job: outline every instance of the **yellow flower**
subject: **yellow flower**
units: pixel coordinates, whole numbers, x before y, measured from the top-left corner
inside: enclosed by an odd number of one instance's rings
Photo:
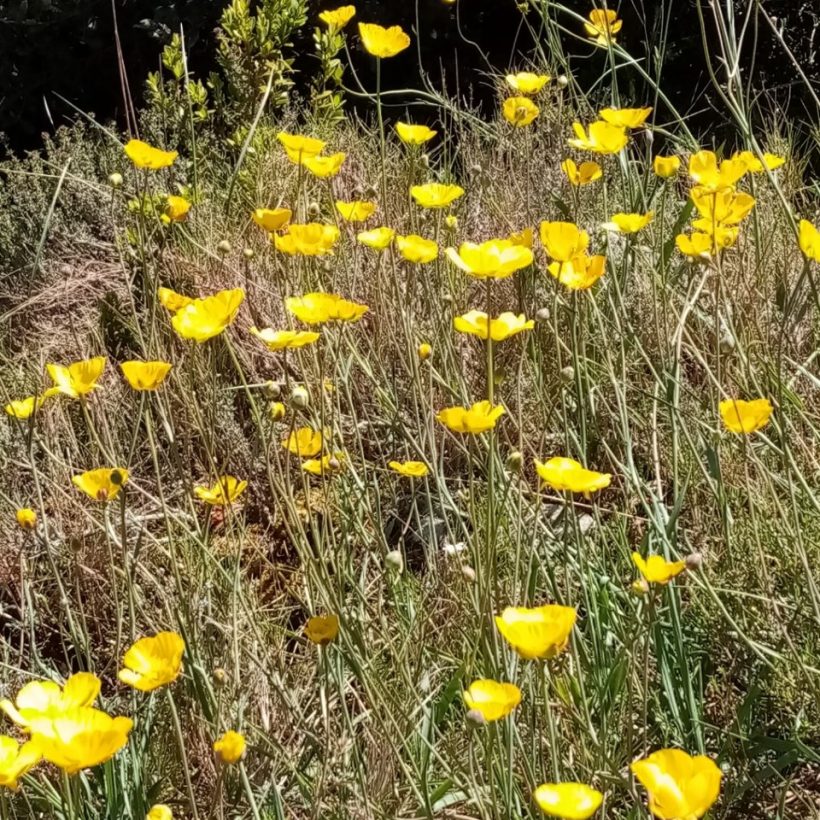
[[[473,682],[462,694],[464,702],[471,711],[478,712],[485,722],[492,722],[506,717],[518,706],[521,700],[521,690],[513,683],[502,683],[487,679],[480,679]]]
[[[330,178],[336,175],[339,171],[346,158],[346,154],[342,152],[338,152],[334,154],[326,156],[307,156],[302,159],[301,164],[315,176],[322,179]]]
[[[570,634],[576,622],[576,610],[572,607],[551,604],[533,608],[519,607],[508,607],[495,620],[498,630],[510,646],[522,657],[526,659],[546,658],[551,659],[561,653],[568,645]]]
[[[21,420],[29,419],[36,411],[40,409],[47,398],[57,392],[62,392],[55,388],[50,388],[46,393],[36,396],[30,396],[20,400],[13,400],[4,406],[5,411],[8,415]]]
[[[169,363],[161,361],[141,361],[134,360],[123,362],[120,366],[124,376],[131,387],[137,391],[152,391],[158,389],[164,381],[173,366]]]
[[[564,222],[541,222],[540,227],[540,238],[548,256],[559,262],[568,262],[586,251],[589,244],[589,237],[586,231],[580,229],[574,223]]]
[[[513,245],[517,245],[531,250],[533,245],[533,228],[527,227],[519,231],[511,233],[507,238]]]
[[[485,340],[489,338],[497,342],[504,341],[512,336],[534,328],[534,320],[526,320],[524,314],[515,315],[511,312],[505,312],[493,319],[488,319],[487,313],[476,310],[472,310],[465,314],[454,318],[453,322],[455,330],[462,333],[473,335]]]
[[[377,206],[373,203],[364,201],[354,201],[350,202],[336,201],[335,206],[338,211],[345,221],[353,222],[366,221],[375,211]]]
[[[720,402],[719,409],[721,417],[726,428],[732,432],[740,434],[751,434],[765,427],[769,422],[773,409],[769,400],[764,397],[749,401],[737,399],[729,399]]]
[[[445,225],[449,230],[453,231],[457,230],[459,225],[458,218],[454,215],[450,214],[445,217],[444,221]]]
[[[548,815],[566,820],[586,820],[594,814],[602,803],[603,797],[602,793],[582,783],[567,782],[554,784],[544,784],[535,789],[534,796],[536,801],[543,812]]]
[[[368,247],[378,250],[382,250],[388,247],[391,243],[395,235],[395,230],[389,227],[382,226],[366,231],[362,231],[357,234],[357,240]]]
[[[168,195],[166,199],[164,211],[160,218],[164,222],[168,224],[172,222],[180,222],[186,219],[191,207],[191,203],[183,197],[175,195]]]
[[[368,306],[348,300],[336,294],[320,292],[311,292],[298,297],[290,297],[285,300],[285,308],[299,320],[307,324],[320,324],[331,321],[350,322],[356,322],[369,310]]]
[[[307,427],[303,427],[293,431],[285,438],[281,442],[283,447],[293,454],[305,458],[311,458],[319,454],[322,450],[324,438],[323,431],[314,429]]]
[[[727,226],[717,223],[705,218],[700,218],[692,221],[692,226],[697,232],[701,232],[710,238],[712,245],[712,250],[725,249],[733,246],[737,240],[739,233],[738,227],[732,226]]]
[[[41,753],[37,745],[32,740],[21,745],[16,739],[0,734],[0,787],[16,790],[18,786],[18,780],[34,767],[41,760]]]
[[[464,189],[457,185],[452,184],[429,183],[422,185],[417,185],[410,188],[411,195],[418,205],[425,208],[434,209],[447,207],[464,194]]]
[[[231,730],[227,730],[213,745],[213,749],[219,759],[226,764],[235,764],[241,760],[244,755],[246,747],[246,742],[244,737],[241,733]]]
[[[521,96],[517,96],[506,99],[502,107],[502,113],[505,119],[511,124],[516,127],[524,127],[529,125],[538,117],[540,110],[536,104],[531,101],[528,97]]]
[[[576,149],[589,151],[602,154],[616,154],[628,144],[629,138],[624,128],[612,125],[604,121],[595,121],[589,125],[587,130],[578,122],[573,122],[573,130],[576,135],[574,139],[569,139],[568,144]]]
[[[325,11],[319,14],[319,19],[328,25],[332,29],[340,30],[345,27],[356,14],[355,6],[351,5],[345,5],[332,10]]]
[[[88,707],[76,707],[52,716],[35,717],[30,726],[32,742],[45,760],[57,766],[70,775],[106,762],[125,746],[134,721],[126,717],[112,717],[102,711]]]
[[[703,817],[719,796],[722,773],[716,764],[708,757],[700,755],[694,757],[679,749],[663,749],[632,763],[630,768],[635,776],[647,790],[649,799],[649,810],[661,820],[694,820]]]
[[[659,555],[651,555],[645,559],[637,552],[632,552],[632,559],[640,573],[647,582],[665,585],[673,578],[682,572],[686,567],[686,561],[669,562]]]
[[[365,50],[373,56],[383,59],[395,56],[410,46],[411,39],[400,26],[393,26],[386,28],[376,24],[359,23],[359,33]]]
[[[166,804],[154,804],[151,808],[146,816],[146,820],[173,820],[173,812]]]
[[[416,478],[424,477],[428,474],[429,470],[427,466],[424,462],[416,461],[407,461],[401,462],[393,460],[388,463],[388,467],[403,477]]]
[[[545,463],[536,460],[535,465],[537,473],[544,482],[557,492],[567,491],[588,494],[598,491],[609,486],[611,481],[611,475],[586,469],[578,462],[572,459],[564,457],[553,457]]]
[[[617,12],[613,10],[603,9],[593,9],[588,16],[589,22],[584,22],[584,27],[588,37],[595,39],[598,44],[602,45],[615,44],[616,40],[615,35],[621,30],[623,22],[617,18]]]
[[[20,528],[30,530],[34,529],[36,527],[37,517],[36,511],[31,508],[18,508],[16,511],[16,520]]]
[[[252,214],[252,218],[256,224],[264,230],[270,233],[279,230],[287,224],[292,217],[292,209],[284,208],[266,209],[260,208],[254,210]]]
[[[478,278],[507,278],[515,272],[532,264],[533,256],[530,249],[503,239],[495,239],[478,244],[470,242],[462,243],[458,250],[454,248],[447,248],[446,255],[450,261],[463,271]]]
[[[159,301],[162,306],[170,312],[175,313],[193,302],[193,298],[178,293],[168,288],[160,287],[157,292]]]
[[[709,234],[701,232],[695,232],[689,235],[682,234],[676,235],[676,245],[681,252],[692,259],[709,258],[714,249],[714,244],[712,238]]]
[[[604,227],[621,233],[628,234],[636,233],[646,227],[653,220],[653,212],[650,211],[644,214],[636,213],[617,213],[612,216],[609,223],[605,223]]]
[[[286,407],[284,403],[280,402],[272,402],[269,407],[269,414],[274,421],[280,421],[286,416]]]
[[[764,152],[762,161],[751,151],[746,150],[735,153],[732,157],[731,160],[739,160],[745,163],[748,172],[757,174],[765,172],[767,170],[775,170],[785,164],[785,158],[768,152]]]
[[[699,186],[690,191],[690,196],[702,218],[710,225],[731,226],[737,225],[745,219],[754,207],[756,202],[754,197],[744,192],[737,193],[729,188],[712,190]]]
[[[664,178],[669,178],[676,175],[679,171],[681,163],[680,157],[674,156],[659,156],[654,157],[653,166],[654,173],[659,177]]]
[[[724,160],[719,165],[714,151],[702,150],[691,155],[689,162],[689,174],[693,181],[697,184],[711,190],[720,190],[724,188],[733,188],[738,181],[744,176],[747,171],[746,163],[739,159]]]
[[[300,348],[315,342],[320,338],[321,334],[317,332],[309,331],[281,330],[276,331],[270,328],[258,329],[254,326],[250,328],[250,333],[259,339],[272,351]]]
[[[164,151],[154,147],[140,140],[132,139],[124,146],[125,153],[137,168],[141,168],[153,170],[161,169],[172,165],[179,154],[175,151]]]
[[[560,166],[566,175],[570,183],[575,186],[580,186],[588,184],[601,178],[603,174],[601,166],[597,163],[593,161],[588,161],[582,162],[579,167],[573,160],[568,158]]]
[[[305,636],[313,643],[321,646],[325,646],[331,642],[337,637],[339,630],[339,617],[335,614],[322,615],[312,616],[307,622],[305,626]]]
[[[804,219],[799,222],[799,246],[804,256],[808,259],[813,261],[820,262],[820,231],[812,223]]]
[[[234,320],[245,297],[245,291],[241,288],[221,291],[211,296],[192,300],[188,305],[176,312],[171,321],[174,329],[180,337],[202,343],[222,333]]]
[[[33,681],[24,685],[18,692],[14,703],[8,700],[0,700],[0,707],[13,722],[24,729],[28,729],[33,720],[40,717],[52,717],[73,708],[91,706],[99,694],[101,686],[100,678],[88,672],[80,672],[69,677],[63,686],[51,681]]]
[[[589,288],[605,273],[606,265],[606,257],[602,255],[591,256],[583,253],[566,262],[554,262],[548,265],[548,272],[562,284],[572,290],[584,290]]]
[[[325,148],[326,142],[315,138],[283,132],[280,132],[276,135],[278,140],[285,150],[288,157],[292,163],[301,164],[303,159],[316,156]]]
[[[338,451],[332,454],[326,454],[319,458],[311,458],[302,462],[301,468],[305,471],[313,475],[322,476],[326,473],[333,472],[338,472],[342,470],[346,459],[346,453]]]
[[[429,359],[432,354],[432,346],[428,343],[421,343],[417,349],[417,354],[422,361]]]
[[[100,467],[72,477],[72,483],[80,490],[88,495],[91,499],[104,502],[112,500],[118,495],[123,486],[127,483],[129,475],[125,468],[117,467]]]
[[[395,236],[395,242],[399,252],[404,259],[415,264],[423,264],[431,262],[437,258],[439,250],[437,243],[433,241],[414,234],[404,236]]]
[[[487,399],[476,403],[469,407],[454,406],[443,409],[436,414],[436,419],[453,432],[463,434],[479,434],[493,429],[497,421],[506,410],[501,405],[492,405]]]
[[[185,648],[185,643],[182,637],[175,632],[163,631],[154,636],[138,639],[127,651],[123,659],[123,667],[117,675],[120,681],[140,691],[148,692],[174,682],[182,671],[182,658]]]
[[[198,486],[194,487],[194,493],[198,499],[209,505],[216,506],[222,506],[234,504],[241,494],[246,490],[248,482],[229,475],[223,475],[210,487]]]
[[[103,372],[106,362],[105,357],[96,357],[91,359],[76,362],[66,366],[51,364],[46,365],[47,371],[59,392],[74,398],[88,394],[97,387],[97,383]]]
[[[613,126],[629,129],[635,129],[643,125],[653,109],[650,107],[642,108],[627,108],[621,109],[609,108],[605,108],[598,113],[601,119]]]
[[[276,249],[290,255],[319,256],[331,253],[334,246],[340,235],[339,229],[334,225],[329,225],[318,223],[308,223],[306,224],[291,224],[283,235],[274,234],[273,239]]]
[[[542,89],[551,79],[549,75],[543,75],[530,72],[521,72],[514,74],[507,74],[504,78],[511,89],[523,95],[534,95],[540,92]]]
[[[435,137],[437,132],[424,125],[409,124],[402,122],[396,122],[395,129],[400,140],[405,144],[417,146],[424,144]]]

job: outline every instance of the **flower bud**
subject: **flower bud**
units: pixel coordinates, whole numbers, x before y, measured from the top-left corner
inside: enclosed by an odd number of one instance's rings
[[[273,421],[280,421],[286,416],[286,408],[283,402],[272,402],[269,407],[269,413]]]
[[[568,86],[569,81],[567,76],[562,74],[556,78],[556,82],[559,86],[564,87]]]
[[[318,217],[321,211],[319,204],[314,201],[308,205],[307,212],[309,216],[314,217]]]
[[[255,251],[251,248],[247,247],[243,249],[243,254],[246,259],[250,259],[254,258],[255,254]]]
[[[269,380],[264,384],[263,389],[265,397],[272,400],[278,399],[281,395],[281,384],[277,381]]]
[[[481,173],[482,169],[481,165],[477,163],[470,166],[469,172],[474,175],[478,175]]]
[[[471,723],[477,726],[485,725],[486,721],[483,715],[479,710],[475,709],[470,709],[466,714],[466,719]]]
[[[450,214],[445,217],[444,223],[446,227],[450,230],[454,231],[458,229],[458,219],[454,214]]]
[[[331,456],[328,460],[328,465],[329,469],[333,471],[337,471],[341,469],[341,461],[335,456]]]
[[[37,516],[36,512],[30,508],[19,508],[16,512],[16,518],[18,525],[23,529],[28,530],[32,530],[36,527]]]
[[[215,667],[212,672],[212,677],[213,681],[216,686],[223,686],[227,681],[228,676],[226,670],[221,667]]]
[[[520,472],[523,462],[523,454],[519,451],[514,451],[508,454],[506,462],[508,469],[513,472]]]
[[[297,386],[292,389],[290,399],[291,403],[295,408],[303,409],[307,407],[309,403],[309,395],[306,389],[301,386]]]
[[[217,250],[220,254],[225,255],[231,252],[231,246],[229,242],[223,239],[217,245]]]
[[[703,560],[702,552],[694,552],[685,557],[685,562],[687,570],[697,570],[702,566]]]
[[[428,154],[427,153],[423,153],[420,158],[422,164],[425,168],[429,168],[430,163],[430,159]]]
[[[736,341],[734,335],[727,331],[722,334],[719,343],[720,351],[725,354],[731,353],[734,349],[736,345]]]
[[[550,311],[548,307],[543,307],[538,309],[535,315],[536,320],[540,322],[545,322],[549,321],[550,317]]]
[[[631,592],[635,595],[639,596],[643,596],[649,592],[649,584],[645,579],[641,578],[633,582],[630,588]]]
[[[117,172],[113,172],[108,176],[108,180],[111,186],[116,189],[122,186],[124,180],[121,174]]]
[[[432,354],[432,346],[428,343],[421,343],[418,347],[417,351],[419,358],[423,361],[429,359]]]
[[[476,574],[474,569],[470,566],[465,564],[461,566],[461,571],[462,575],[467,581],[471,583],[475,582],[476,578]]]
[[[574,369],[570,364],[560,370],[561,379],[566,383],[571,383],[574,379],[575,373]]]
[[[397,550],[391,550],[386,554],[385,559],[388,566],[400,573],[403,571],[404,563],[401,551]]]

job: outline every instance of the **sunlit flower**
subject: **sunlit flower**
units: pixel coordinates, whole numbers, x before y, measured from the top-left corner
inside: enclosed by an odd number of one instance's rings
[[[188,305],[176,312],[171,321],[174,329],[180,337],[202,343],[222,333],[234,320],[245,297],[245,291],[241,288],[221,291],[211,296],[192,300]]]
[[[307,136],[292,134],[285,132],[280,132],[276,135],[278,140],[285,150],[288,157],[293,163],[301,164],[303,159],[318,155],[325,147],[326,143],[321,140]]]
[[[595,121],[589,125],[587,130],[578,122],[573,122],[573,130],[576,136],[568,140],[568,144],[576,149],[589,151],[602,154],[616,154],[628,144],[629,138],[624,128],[612,125],[604,121]]]
[[[320,324],[331,321],[350,322],[356,322],[369,310],[368,306],[348,300],[337,294],[318,292],[312,292],[296,297],[290,297],[285,300],[285,307],[294,317],[307,324]]]
[[[319,454],[322,450],[324,439],[323,431],[314,429],[307,427],[303,427],[291,432],[287,437],[282,440],[282,446],[293,454],[305,458],[311,458]]]
[[[504,407],[500,405],[493,405],[487,400],[476,402],[470,407],[455,406],[442,409],[436,415],[436,419],[453,432],[461,434],[478,434],[489,431],[495,427],[497,421],[505,411]]]
[[[617,213],[612,216],[610,222],[604,224],[604,228],[626,234],[631,234],[636,233],[649,225],[653,218],[653,212],[650,211],[644,214],[636,213]]]
[[[424,238],[414,234],[404,236],[396,236],[395,241],[396,247],[403,258],[415,264],[423,264],[431,262],[437,258],[439,250],[437,243],[432,240]]]
[[[709,234],[701,232],[694,232],[688,235],[686,234],[680,234],[675,237],[676,245],[680,252],[692,259],[708,259],[711,255],[714,249],[714,244],[712,238]]]
[[[454,318],[453,322],[455,330],[462,333],[473,335],[486,340],[488,336],[492,340],[498,342],[506,340],[512,336],[534,328],[534,320],[527,320],[524,314],[515,315],[511,312],[504,312],[496,318],[488,319],[487,313],[476,310],[472,310],[465,314]]]
[[[313,643],[321,646],[325,646],[331,642],[337,637],[339,630],[339,619],[336,614],[315,615],[308,619],[304,629],[306,637]]]
[[[696,820],[703,817],[719,796],[722,773],[718,766],[709,758],[703,755],[691,756],[680,749],[663,749],[632,763],[630,768],[635,776],[647,790],[650,811],[660,820]]]
[[[737,399],[728,399],[720,402],[719,409],[721,417],[726,428],[732,432],[740,434],[751,434],[765,427],[769,422],[773,409],[770,401],[766,398],[761,398],[749,401]]]
[[[79,361],[66,366],[51,364],[46,365],[47,372],[60,393],[75,398],[88,394],[97,387],[97,383],[103,372],[106,362],[106,358],[101,356],[87,360]]]
[[[598,491],[609,486],[611,481],[611,475],[586,469],[578,462],[572,459],[564,457],[554,457],[545,462],[535,461],[536,470],[542,481],[556,491],[560,492],[567,491],[588,494]]]
[[[732,247],[736,242],[739,235],[739,228],[735,226],[718,223],[706,218],[699,218],[692,221],[692,226],[696,231],[707,235],[711,240],[712,246],[712,250],[724,249]]]
[[[786,160],[784,157],[767,152],[764,152],[762,161],[751,151],[745,150],[736,153],[732,156],[731,160],[740,160],[745,164],[748,172],[755,174],[775,170],[785,164]]]
[[[159,287],[157,293],[159,301],[162,306],[171,313],[175,313],[193,302],[193,298],[178,293],[169,288],[163,287]]]
[[[717,190],[710,190],[700,186],[692,189],[690,196],[702,218],[707,221],[708,225],[732,226],[737,225],[747,217],[755,205],[755,198],[745,192],[736,192],[728,188]]]
[[[557,262],[568,262],[579,255],[584,254],[589,244],[589,237],[586,231],[580,229],[574,223],[566,222],[541,222],[540,227],[540,238],[548,256]]]
[[[606,271],[606,257],[602,255],[589,256],[585,253],[581,253],[566,262],[553,262],[548,265],[548,272],[563,285],[572,290],[584,290],[590,288]]]
[[[338,451],[331,454],[326,454],[318,458],[310,458],[302,462],[301,467],[303,470],[313,475],[322,476],[328,473],[338,472],[343,469],[346,459],[346,453]]]
[[[30,396],[23,399],[10,401],[4,408],[6,413],[10,416],[20,420],[24,420],[29,418],[37,411],[41,408],[48,396],[60,391],[56,388],[52,388],[44,394],[36,396]]]
[[[173,813],[170,807],[165,804],[154,804],[147,813],[145,820],[173,820]]]
[[[101,682],[96,675],[86,672],[80,672],[69,677],[63,686],[53,681],[32,681],[26,684],[18,691],[14,703],[7,699],[0,701],[0,707],[13,722],[22,728],[28,729],[34,719],[44,717],[52,717],[74,708],[92,706],[100,692]]]
[[[388,227],[382,226],[366,231],[362,231],[357,234],[357,241],[366,246],[378,250],[385,250],[392,242],[395,235],[395,229]]]
[[[549,75],[537,74],[530,72],[521,72],[514,74],[506,74],[505,80],[511,89],[523,95],[534,95],[540,92],[542,89],[551,79]]]
[[[222,475],[211,487],[201,486],[194,487],[194,493],[198,499],[209,505],[216,506],[232,505],[246,489],[248,484],[247,480],[240,480],[230,475]]]
[[[315,342],[320,338],[321,334],[313,331],[283,330],[274,330],[270,328],[259,329],[254,326],[250,328],[250,333],[256,337],[272,351],[300,348]]]
[[[642,108],[626,108],[622,109],[608,108],[602,109],[599,113],[600,118],[611,125],[628,129],[635,129],[643,125],[653,109],[650,107]]]
[[[164,381],[173,366],[169,363],[161,361],[141,361],[134,360],[121,363],[120,367],[126,380],[135,391],[152,391],[158,389]]]
[[[544,658],[549,660],[561,653],[568,645],[570,634],[575,624],[577,614],[575,608],[553,604],[533,608],[519,607],[507,607],[495,620],[498,630],[510,646],[522,657],[526,659]]]
[[[345,27],[356,14],[355,6],[351,5],[345,5],[332,10],[327,10],[319,14],[319,19],[325,23],[331,28],[336,30],[340,30]]]
[[[633,562],[644,579],[649,583],[666,584],[686,568],[686,561],[669,562],[659,555],[650,555],[645,559],[637,552],[632,552],[632,558]]]
[[[376,24],[359,23],[359,33],[365,50],[373,56],[383,59],[395,56],[407,48],[412,40],[400,26],[393,26],[386,28]]]
[[[530,124],[538,117],[540,110],[536,104],[531,101],[528,97],[520,96],[516,96],[505,100],[502,107],[502,113],[505,119],[511,124],[516,127],[524,127]]]
[[[342,152],[338,152],[331,155],[325,156],[316,155],[303,157],[301,164],[315,176],[322,179],[330,178],[338,174],[346,158],[346,154]]]
[[[435,209],[447,207],[464,194],[464,189],[457,185],[436,183],[429,183],[422,185],[417,185],[410,188],[411,195],[417,204],[425,208]]]
[[[129,475],[127,469],[119,467],[100,467],[72,477],[72,483],[80,490],[94,500],[104,502],[113,500],[127,482]]]
[[[175,151],[164,151],[154,147],[140,140],[132,139],[124,147],[125,153],[135,166],[139,168],[154,170],[161,169],[170,166],[176,159],[179,154]]]
[[[657,155],[653,161],[653,169],[655,174],[661,178],[669,178],[676,175],[679,171],[681,164],[680,158],[676,156],[665,156]]]
[[[733,159],[725,160],[719,163],[714,152],[707,150],[702,150],[691,155],[689,162],[689,174],[693,181],[697,184],[711,190],[720,190],[726,188],[733,188],[748,170],[745,162],[740,159]]]
[[[117,675],[120,681],[138,690],[148,692],[174,682],[182,671],[182,659],[185,648],[185,642],[177,632],[163,631],[154,636],[138,639],[127,651],[123,659],[123,667]]]
[[[799,222],[799,246],[804,256],[808,259],[816,262],[820,262],[820,231],[812,223],[804,219]]]
[[[168,195],[166,198],[164,209],[160,217],[161,221],[167,224],[174,222],[181,222],[186,220],[191,207],[191,202],[183,197],[175,195]]]
[[[246,747],[246,740],[242,734],[232,730],[227,730],[213,745],[213,749],[219,759],[224,763],[229,765],[238,763],[244,755]]]
[[[506,239],[514,245],[517,245],[531,250],[533,245],[533,239],[534,235],[532,227],[527,227],[519,231],[511,233]]]
[[[479,713],[484,721],[493,722],[504,718],[512,712],[521,702],[521,691],[515,684],[485,679],[480,679],[471,683],[467,690],[462,693],[463,699],[469,710]]]
[[[401,462],[393,460],[388,462],[388,467],[403,477],[416,478],[425,477],[430,470],[424,462],[416,461],[407,461]]]
[[[254,210],[252,214],[253,221],[264,230],[270,233],[279,230],[287,224],[292,217],[292,213],[291,209],[285,208],[268,209],[260,208]]]
[[[18,508],[16,511],[15,516],[19,527],[26,530],[32,530],[36,527],[37,517],[36,511],[31,508]]]
[[[405,144],[417,146],[424,144],[435,137],[437,132],[424,125],[412,124],[401,122],[395,123],[395,129],[400,140]]]
[[[570,183],[575,186],[580,186],[588,184],[599,179],[604,175],[601,166],[597,163],[593,161],[584,161],[578,166],[573,160],[569,158],[563,161],[560,166],[566,175]]]
[[[565,820],[586,820],[594,814],[602,803],[603,797],[602,793],[585,784],[572,782],[551,784],[543,784],[534,791],[534,797],[540,808],[547,815]]]
[[[617,12],[614,10],[602,9],[594,9],[589,12],[588,18],[589,22],[584,22],[584,27],[588,37],[595,39],[598,44],[602,45],[615,44],[616,40],[615,35],[621,30],[623,22],[617,18]]]
[[[0,734],[0,787],[16,790],[19,784],[19,780],[39,762],[42,756],[37,744],[32,741],[28,741],[21,746],[17,739]]]
[[[493,239],[479,244],[468,242],[462,243],[457,251],[453,248],[447,248],[446,253],[449,260],[464,272],[479,278],[507,278],[515,272],[532,264],[533,256],[530,249],[503,239]]]
[[[417,354],[420,360],[425,361],[431,357],[432,353],[432,346],[428,343],[421,343],[417,349]]]
[[[284,234],[273,234],[274,244],[277,250],[290,255],[317,256],[331,253],[340,235],[339,229],[334,225],[330,225],[319,223],[309,223],[305,224],[290,224]]]
[[[336,200],[335,207],[344,220],[350,222],[358,222],[367,220],[375,211],[376,207],[375,203],[364,201],[357,201],[347,202]]]

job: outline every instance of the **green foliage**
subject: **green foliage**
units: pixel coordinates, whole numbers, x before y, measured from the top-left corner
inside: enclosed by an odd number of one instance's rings
[[[344,71],[344,65],[338,56],[345,44],[344,35],[336,29],[325,27],[314,29],[313,38],[319,64],[319,68],[311,86],[311,103],[317,120],[332,125],[341,121],[344,116],[344,100],[342,90],[342,82]]]

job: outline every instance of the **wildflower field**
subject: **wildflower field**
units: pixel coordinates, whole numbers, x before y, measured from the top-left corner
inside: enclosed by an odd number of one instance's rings
[[[739,17],[730,3],[699,3],[712,75],[734,141],[694,132],[663,95],[661,47],[627,53],[618,10],[598,4],[581,14],[555,2],[510,4],[538,46],[482,80],[498,90],[495,112],[425,88],[383,91],[382,64],[415,47],[423,32],[369,21],[351,5],[319,12],[304,0],[232,0],[215,36],[222,74],[198,79],[188,68],[184,38],[175,34],[147,83],[147,103],[118,128],[81,113],[38,153],[0,165],[0,400],[0,649],[0,818],[194,818],[557,818],[802,820],[820,815],[820,197],[810,170],[820,150],[820,99],[794,62],[808,117],[799,130],[735,70],[768,17],[758,1]],[[314,32],[316,72],[305,98],[294,93],[289,40],[305,26]],[[575,80],[561,46],[568,36],[601,63],[601,79],[590,89]],[[377,83],[368,88],[350,65],[352,51],[367,53]],[[352,114],[352,100],[370,100],[372,116]]]

